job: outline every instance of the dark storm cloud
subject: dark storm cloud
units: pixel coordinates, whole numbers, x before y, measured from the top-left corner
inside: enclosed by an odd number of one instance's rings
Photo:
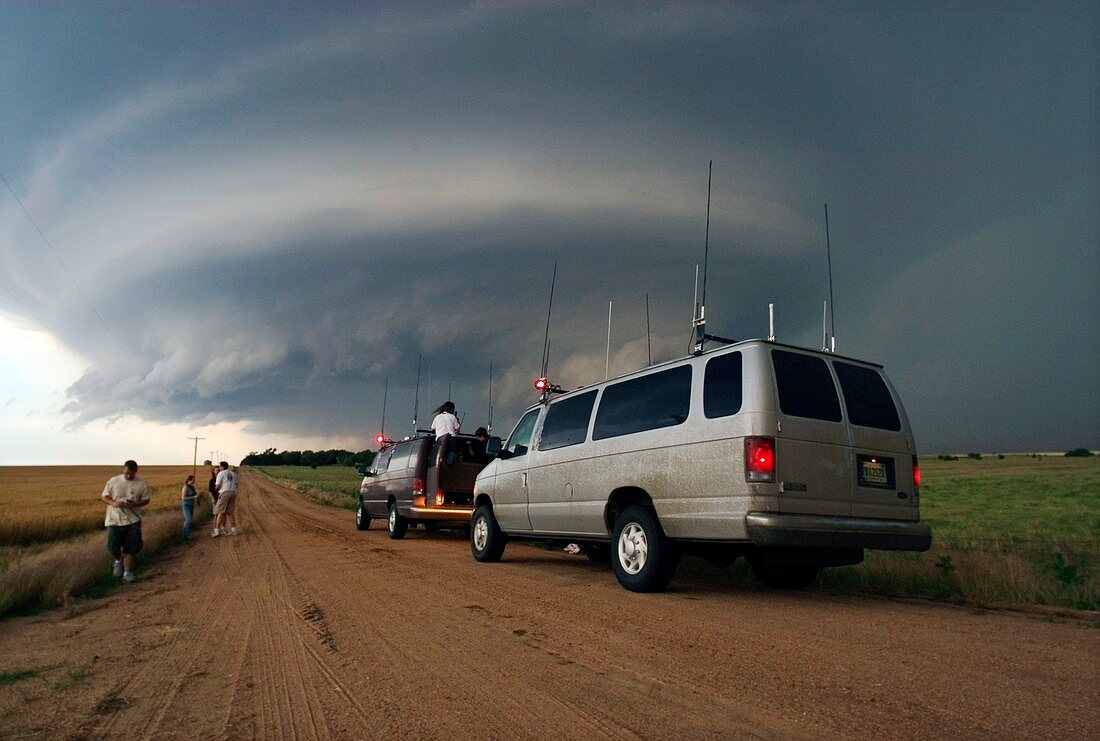
[[[151,421],[247,421],[252,431],[370,436],[380,422],[381,383],[391,378],[388,425],[411,425],[416,357],[426,358],[420,418],[453,386],[455,399],[478,424],[485,420],[487,364],[497,367],[497,423],[503,432],[526,401],[539,358],[550,267],[560,262],[551,370],[568,387],[601,379],[607,301],[615,301],[612,372],[629,370],[645,362],[643,295],[650,292],[657,356],[672,357],[686,350],[694,265],[701,260],[706,160],[716,159],[708,312],[714,332],[739,337],[764,335],[768,301],[778,303],[781,339],[817,345],[825,286],[821,202],[831,201],[840,350],[885,363],[908,406],[923,449],[1100,446],[1095,393],[1100,350],[1091,318],[1099,311],[1096,12],[1093,6],[944,8],[675,6],[643,10],[476,6],[413,17],[387,9],[270,21],[226,17],[216,39],[199,33],[209,10],[184,20],[164,10],[119,13],[141,41],[123,45],[130,62],[150,61],[144,75],[88,52],[119,31],[85,18],[73,50],[62,54],[75,27],[53,27],[56,75],[24,62],[4,86],[4,108],[23,111],[0,126],[5,139],[29,144],[0,163],[129,350],[120,353],[7,199],[0,202],[4,286],[57,335],[89,360],[89,370],[68,391],[73,423],[133,413]],[[38,53],[29,44],[44,24],[33,12],[8,9],[9,27],[23,62]],[[53,101],[50,88],[72,88],[72,76],[106,94]]]

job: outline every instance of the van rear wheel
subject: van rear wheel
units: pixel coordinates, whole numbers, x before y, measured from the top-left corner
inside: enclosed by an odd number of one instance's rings
[[[356,524],[357,530],[363,531],[369,529],[371,518],[364,508],[364,504],[360,499],[356,513]]]
[[[675,543],[665,536],[655,513],[649,507],[631,506],[618,516],[613,529],[611,563],[617,579],[624,588],[637,592],[652,592],[664,590],[671,580],[680,561],[680,553]]]
[[[389,537],[392,539],[401,539],[405,537],[408,526],[408,520],[397,512],[396,503],[391,502],[389,506],[388,527]]]
[[[772,564],[757,562],[753,562],[752,567],[756,578],[766,586],[777,589],[796,590],[801,590],[810,586],[816,578],[819,567],[811,564]]]
[[[490,505],[481,505],[475,511],[471,520],[470,531],[471,552],[476,560],[483,563],[496,562],[501,559],[507,543],[507,535],[501,530]]]

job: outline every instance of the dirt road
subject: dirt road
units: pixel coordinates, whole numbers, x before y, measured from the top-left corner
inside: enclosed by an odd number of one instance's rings
[[[323,507],[260,477],[242,476],[243,534],[211,540],[207,526],[196,544],[159,560],[139,583],[74,609],[0,622],[0,673],[40,669],[41,675],[0,685],[0,736],[170,738],[361,738],[402,735],[460,738],[597,737],[1100,737],[1100,631],[1076,624],[944,607],[740,588],[678,580],[666,594],[638,595],[621,590],[610,572],[579,557],[512,545],[499,565],[475,564],[465,541],[453,534],[412,531],[405,541],[390,541],[379,525],[357,533],[350,512]]]

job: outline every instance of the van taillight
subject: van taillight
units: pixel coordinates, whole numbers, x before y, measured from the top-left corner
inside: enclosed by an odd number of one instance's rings
[[[914,488],[919,489],[921,485],[921,475],[917,455],[912,455],[913,477]]]
[[[754,436],[745,438],[745,474],[747,482],[774,482],[776,466],[775,453],[775,438]]]
[[[423,494],[425,489],[424,480],[421,478],[414,478],[413,485],[413,494]]]

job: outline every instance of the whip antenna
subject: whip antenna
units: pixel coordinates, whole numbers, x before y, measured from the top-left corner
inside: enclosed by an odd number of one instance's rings
[[[418,355],[417,374],[416,388],[414,401],[413,431],[415,436],[417,428],[420,380],[421,374],[421,367],[422,355]]]
[[[549,354],[549,332],[556,278],[557,262],[554,265],[548,307],[543,349],[543,355],[541,369],[540,378],[545,378],[547,374]]]
[[[645,295],[646,318],[647,334],[647,344],[648,364],[652,365],[651,331],[650,324],[649,299],[648,292]]]
[[[385,424],[386,410],[388,398],[388,373],[385,379],[384,393],[384,397],[382,415],[381,428],[380,432],[384,440],[385,430]],[[415,420],[414,425],[415,427]]]
[[[835,302],[833,292],[833,282],[831,262],[831,245],[829,231],[829,220],[827,202],[824,207],[827,247],[828,272],[829,290],[829,308],[830,330],[830,350],[835,352]]]
[[[493,370],[493,363],[490,361],[489,371],[488,394],[488,399],[489,403],[488,408],[488,425],[487,429],[490,433],[492,429],[493,413],[493,399],[492,392]]]

